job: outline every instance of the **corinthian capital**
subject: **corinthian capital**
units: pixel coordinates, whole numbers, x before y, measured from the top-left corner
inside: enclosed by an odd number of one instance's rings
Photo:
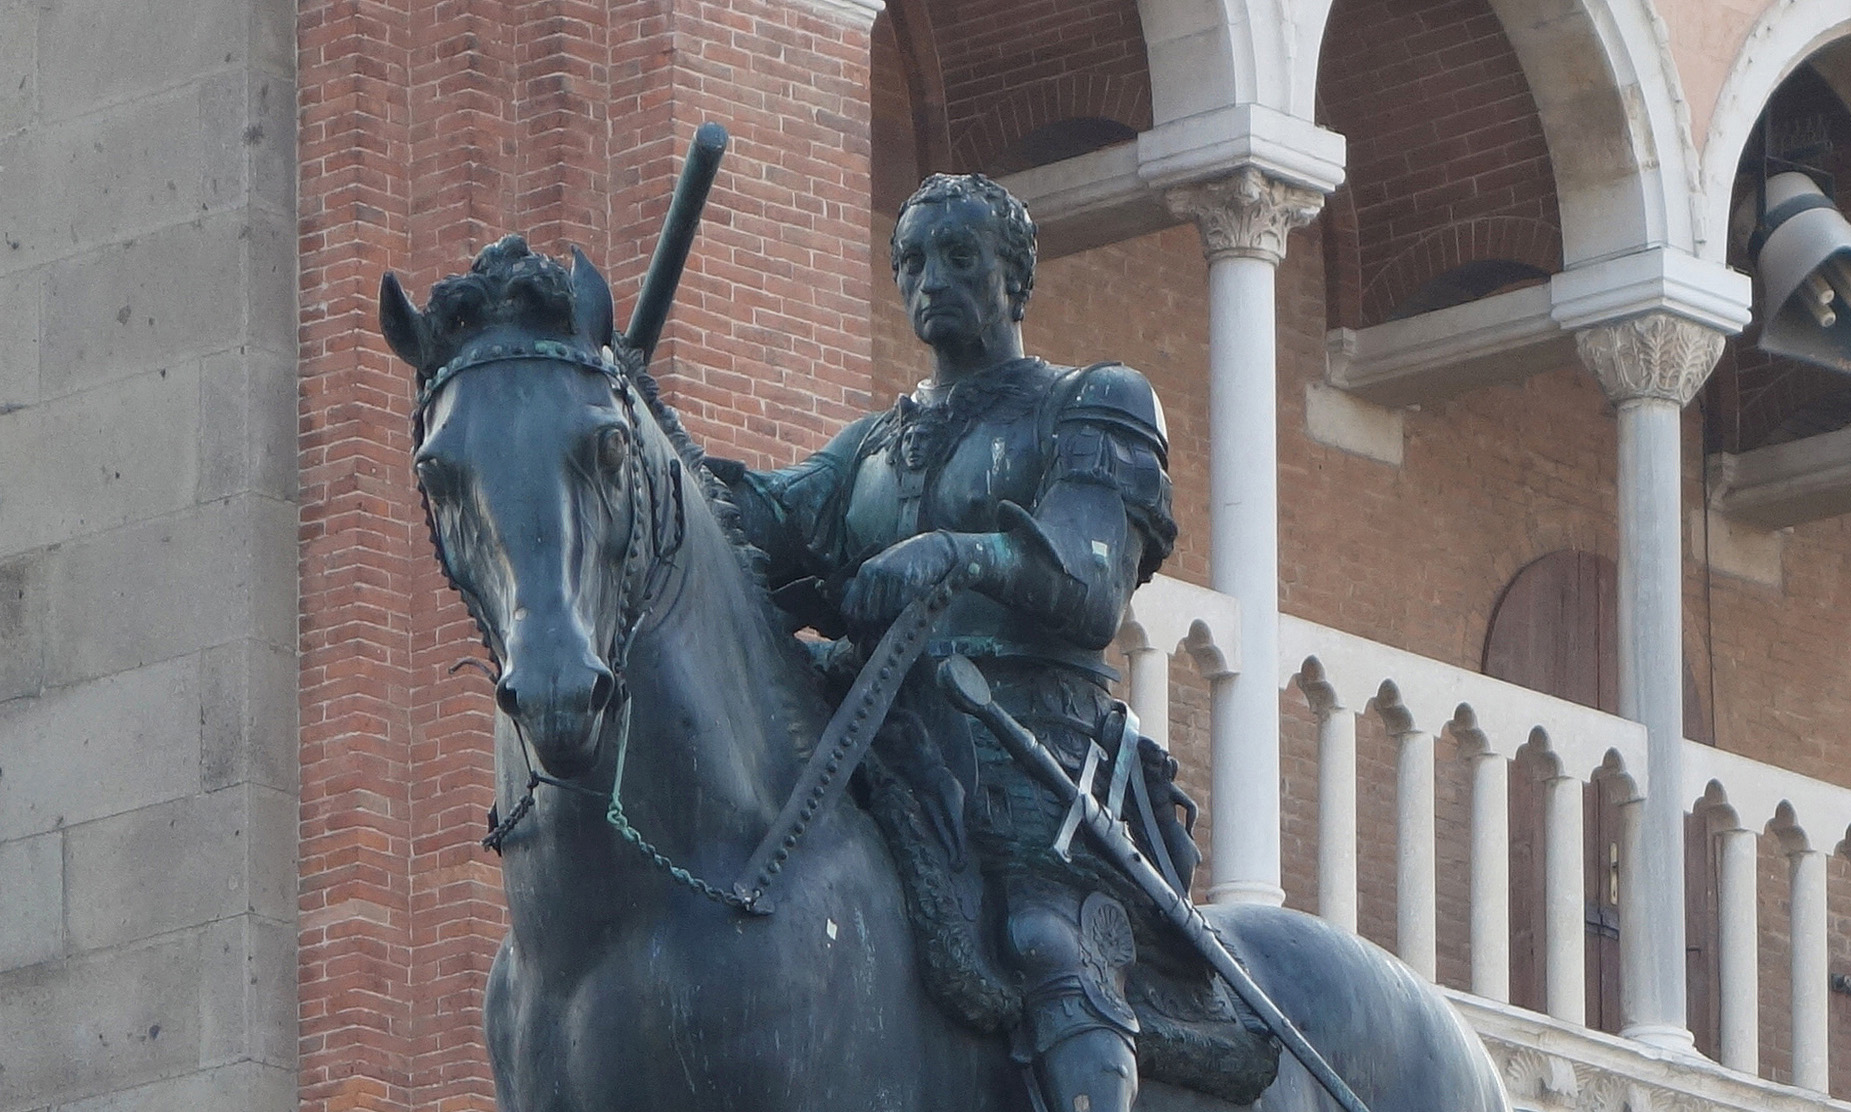
[[[1277,265],[1285,255],[1288,232],[1309,223],[1318,214],[1323,202],[1321,193],[1269,177],[1255,167],[1245,166],[1227,178],[1170,189],[1164,196],[1172,214],[1195,221],[1209,260],[1230,256],[1262,258]]]
[[[1575,333],[1580,357],[1614,404],[1641,399],[1666,399],[1681,407],[1688,403],[1706,380],[1721,353],[1725,336],[1718,330],[1669,313],[1650,313],[1620,321],[1594,326]]]

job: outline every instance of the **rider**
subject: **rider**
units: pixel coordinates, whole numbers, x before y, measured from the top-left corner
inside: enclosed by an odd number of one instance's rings
[[[960,567],[972,583],[946,613],[929,653],[973,658],[1006,708],[1077,772],[1092,741],[1114,750],[1104,650],[1115,635],[1131,592],[1159,568],[1175,537],[1162,410],[1144,377],[1119,363],[1066,368],[1024,355],[1021,322],[1034,280],[1035,228],[1021,202],[983,176],[933,175],[902,207],[890,247],[893,273],[916,335],[934,352],[934,374],[889,410],[857,420],[817,454],[788,469],[760,474],[726,467],[747,534],[769,555],[773,586],[814,576],[834,611],[818,628],[838,623],[866,645],[912,600]],[[1002,899],[1002,951],[1022,979],[1025,1011],[1015,1035],[1018,1059],[1031,1063],[1048,1109],[1126,1112],[1136,1094],[1136,1018],[1124,996],[1125,967],[1132,959],[1131,929],[1103,868],[1076,845],[1072,863],[1050,850],[1064,812],[985,732],[947,707],[919,670],[897,706],[924,725],[905,773],[926,800],[954,863],[971,844],[989,890]],[[1178,830],[1168,831],[1171,851],[1192,867],[1195,849]]]

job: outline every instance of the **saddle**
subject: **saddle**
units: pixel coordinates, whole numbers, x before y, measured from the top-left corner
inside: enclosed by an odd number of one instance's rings
[[[1231,994],[1202,959],[1149,908],[1147,900],[1126,881],[1083,870],[1129,910],[1138,959],[1128,968],[1125,997],[1137,1016],[1140,1033],[1136,1039],[1140,1073],[1150,1078],[1212,1095],[1236,1105],[1250,1105],[1274,1079],[1279,1049],[1256,1016]],[[980,1033],[1003,1036],[1015,1033],[1023,1014],[1023,990],[998,956],[993,930],[970,911],[969,870],[955,869],[929,809],[906,779],[871,753],[860,769],[861,798],[885,836],[904,890],[922,980],[929,996],[951,1017]]]

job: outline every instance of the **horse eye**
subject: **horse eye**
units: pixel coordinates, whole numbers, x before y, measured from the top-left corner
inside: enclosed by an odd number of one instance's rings
[[[630,446],[627,430],[621,427],[613,427],[605,430],[600,436],[599,451],[599,462],[604,468],[614,470],[620,468],[627,462]]]

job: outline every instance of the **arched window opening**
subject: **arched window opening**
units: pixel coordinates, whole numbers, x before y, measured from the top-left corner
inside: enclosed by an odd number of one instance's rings
[[[1488,259],[1469,262],[1453,268],[1426,283],[1398,304],[1388,316],[1390,320],[1401,319],[1466,303],[1494,294],[1543,282],[1549,278],[1548,271],[1526,263],[1504,259]]]
[[[1060,161],[1135,139],[1137,134],[1134,129],[1118,121],[1101,117],[1075,117],[1057,121],[1032,130],[1008,149],[995,157],[985,169],[986,173],[998,176]]]

